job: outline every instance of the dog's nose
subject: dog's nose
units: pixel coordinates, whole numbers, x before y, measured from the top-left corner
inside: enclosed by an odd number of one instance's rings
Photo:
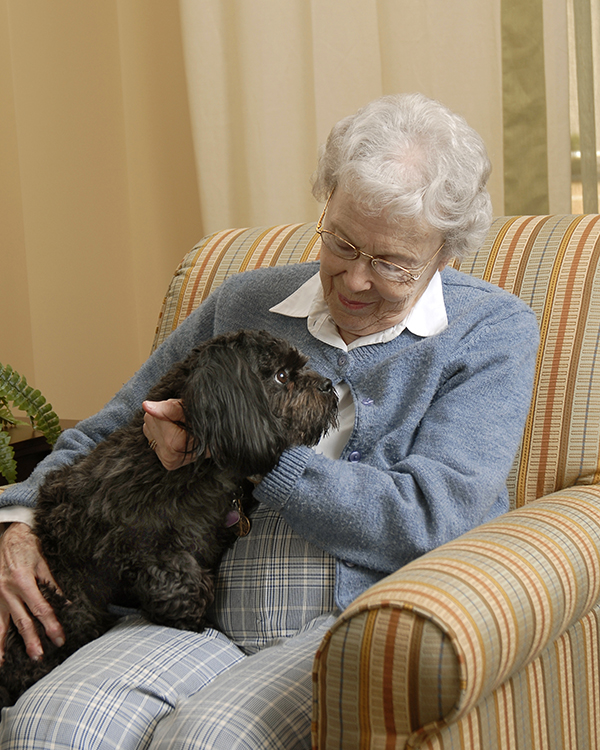
[[[319,390],[323,392],[328,393],[332,391],[333,389],[333,384],[331,380],[329,379],[323,379],[320,385],[319,386]]]

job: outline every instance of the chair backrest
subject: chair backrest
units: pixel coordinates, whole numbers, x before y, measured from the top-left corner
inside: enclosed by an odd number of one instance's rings
[[[509,479],[509,490],[513,507],[573,485],[598,483],[600,476],[600,373],[596,372],[600,350],[600,215],[499,217],[495,220],[482,249],[459,265],[461,271],[490,281],[521,297],[537,314],[541,331],[534,396],[522,444]],[[204,239],[185,257],[175,274],[167,293],[159,319],[154,343],[155,347],[220,284],[230,275],[262,266],[297,263],[318,258],[320,242],[312,224],[296,224],[264,228],[225,230]]]

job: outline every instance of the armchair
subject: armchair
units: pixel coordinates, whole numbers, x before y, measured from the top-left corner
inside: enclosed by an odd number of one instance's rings
[[[595,371],[600,367],[600,215],[497,217],[481,250],[462,263],[461,270],[492,282],[522,297],[537,313],[541,330],[534,396],[522,443],[509,478],[512,511],[421,557],[365,592],[345,611],[323,641],[314,663],[313,746],[322,750],[414,748],[477,750],[600,748],[600,378]],[[155,338],[155,347],[228,275],[260,266],[302,262],[317,258],[320,244],[312,223],[262,228],[226,230],[204,239],[187,255],[176,272],[163,305]]]
[[[600,215],[497,217],[481,250],[463,262],[460,270],[488,280],[522,297],[536,312],[542,329],[533,401],[521,446],[509,478],[512,511],[419,558],[363,593],[340,617],[321,644],[314,661],[313,747],[323,750],[426,748],[433,750],[531,750],[600,749],[600,381],[596,371],[600,365]],[[229,275],[260,266],[303,262],[318,257],[320,243],[313,224],[293,224],[268,228],[230,229],[203,239],[183,260],[172,280],[159,317],[154,344],[155,348]]]

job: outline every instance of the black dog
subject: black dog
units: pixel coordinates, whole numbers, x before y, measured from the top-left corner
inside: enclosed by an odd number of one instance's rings
[[[118,430],[75,464],[52,473],[42,485],[33,528],[61,593],[44,583],[39,587],[53,607],[65,632],[66,644],[58,649],[37,624],[45,655],[40,661],[32,661],[26,654],[22,639],[13,624],[6,640],[5,659],[0,670],[0,705],[12,705],[26,689],[86,643],[106,632],[117,619],[108,606],[115,603],[134,604],[151,622],[200,632],[204,625],[204,612],[213,600],[213,570],[225,548],[235,540],[239,525],[232,520],[247,520],[240,505],[240,489],[251,475],[263,475],[272,470],[285,447],[298,444],[314,445],[337,420],[337,399],[330,381],[306,368],[307,358],[287,343],[264,332],[242,331],[217,337],[194,349],[186,359],[174,367],[147,395],[152,401],[180,397],[195,460],[174,471],[165,470],[143,435],[143,413],[140,409],[129,425]]]

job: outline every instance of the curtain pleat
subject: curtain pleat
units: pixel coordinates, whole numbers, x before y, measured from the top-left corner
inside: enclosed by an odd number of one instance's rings
[[[544,47],[543,0],[502,0],[502,83],[505,205],[505,214],[544,214],[549,212],[549,199],[547,147],[547,114]]]
[[[597,162],[594,66],[594,57],[592,11],[590,0],[573,0],[574,38],[574,49],[578,122],[574,128],[579,136],[580,161],[583,209],[583,213],[598,213],[598,166]]]
[[[496,213],[503,213],[501,80],[499,18],[499,0],[483,4],[478,0],[458,0],[450,5],[433,0],[418,3],[407,0],[251,0],[180,0],[190,102],[203,221],[208,229],[317,219],[319,209],[310,195],[310,176],[315,169],[317,152],[334,123],[382,94],[417,91],[440,100],[464,116],[486,141],[495,168],[490,186]]]
[[[203,235],[187,96],[178,0],[105,0],[101,2],[18,0],[1,0],[0,13],[0,306],[4,315],[0,331],[0,361],[20,371],[50,401],[61,418],[82,419],[100,408],[148,357],[164,291],[181,256]]]

